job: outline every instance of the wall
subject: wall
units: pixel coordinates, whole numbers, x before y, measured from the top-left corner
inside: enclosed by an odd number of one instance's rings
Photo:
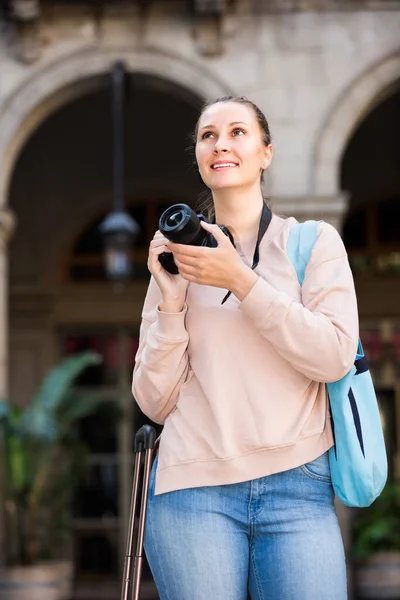
[[[315,166],[321,135],[329,124],[332,113],[355,82],[389,58],[398,48],[400,12],[310,13],[246,16],[228,19],[225,24],[224,52],[219,57],[209,58],[199,55],[190,22],[184,13],[168,14],[168,8],[157,2],[145,23],[138,24],[138,17],[132,9],[125,15],[122,8],[110,9],[99,29],[89,14],[75,9],[51,14],[42,26],[42,59],[29,67],[16,63],[7,45],[5,37],[0,35],[0,115],[18,88],[48,69],[48,79],[52,77],[56,64],[62,72],[63,64],[86,54],[86,62],[93,62],[98,54],[120,49],[122,54],[147,52],[154,66],[169,57],[175,61],[174,68],[164,72],[165,76],[177,79],[178,64],[192,72],[192,82],[187,72],[183,77],[189,88],[201,90],[203,81],[215,80],[216,86],[204,85],[204,96],[221,91],[243,94],[255,100],[266,113],[271,126],[275,147],[274,163],[267,181],[268,192],[275,197],[294,197],[317,194],[331,196],[337,193],[337,180],[331,169],[316,176]],[[353,111],[347,111],[346,118],[353,127],[361,114],[372,102],[378,87],[370,84],[363,88],[358,104],[352,97]],[[54,88],[62,87],[62,78],[54,78]],[[383,71],[380,75],[381,88],[387,85]],[[335,153],[340,155],[346,139],[341,139],[342,148],[334,148]],[[65,78],[68,84],[71,78],[69,73]],[[334,156],[335,164],[341,157]]]

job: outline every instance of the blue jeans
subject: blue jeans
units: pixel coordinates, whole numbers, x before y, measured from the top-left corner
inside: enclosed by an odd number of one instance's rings
[[[345,559],[343,545],[333,501],[334,497],[330,476],[328,452],[317,459],[300,467],[247,482],[229,485],[180,490],[155,496],[154,491],[156,461],[151,471],[145,538],[145,551],[161,600],[246,600],[248,593],[253,600],[345,600],[347,596]]]

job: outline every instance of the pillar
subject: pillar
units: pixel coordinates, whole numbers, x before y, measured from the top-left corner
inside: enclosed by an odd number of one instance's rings
[[[9,351],[8,344],[8,271],[7,250],[8,242],[14,229],[15,221],[13,213],[7,209],[0,209],[0,398],[8,400],[8,355]],[[4,493],[4,462],[2,459],[4,456],[2,431],[0,427],[0,567],[5,563],[6,555],[5,523],[4,518],[4,504],[5,500]]]

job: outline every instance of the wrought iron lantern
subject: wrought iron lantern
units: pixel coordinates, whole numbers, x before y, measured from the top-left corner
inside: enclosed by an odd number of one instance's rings
[[[114,207],[112,212],[106,216],[100,225],[100,230],[103,236],[105,263],[106,272],[109,279],[118,282],[123,282],[129,279],[133,273],[133,267],[132,250],[140,229],[138,223],[125,211],[124,204],[124,114],[125,82],[126,74],[124,64],[119,61],[113,65],[112,74],[112,106],[113,128],[113,171]]]

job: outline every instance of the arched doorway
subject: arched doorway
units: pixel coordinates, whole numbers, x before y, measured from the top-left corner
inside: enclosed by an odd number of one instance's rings
[[[340,189],[342,159],[348,144],[356,131],[362,124],[371,111],[381,102],[382,98],[398,79],[400,70],[400,54],[397,50],[395,53],[383,57],[358,74],[342,92],[336,97],[332,98],[332,103],[324,121],[320,125],[315,140],[313,152],[313,168],[310,185],[312,192],[322,198],[337,194]]]
[[[400,155],[398,147],[398,132],[400,125],[400,82],[396,82],[379,95],[379,100],[354,132],[346,147],[341,164],[341,186],[349,195],[349,206],[343,229],[343,236],[355,278],[359,305],[361,337],[369,360],[382,411],[391,475],[399,474],[400,463],[398,451],[400,438],[400,309],[399,305],[400,291]]]
[[[200,189],[200,180],[190,152],[190,137],[203,99],[197,94],[163,78],[143,73],[131,74],[127,103],[126,136],[126,203],[142,228],[135,254],[136,276],[123,291],[116,291],[103,275],[101,242],[97,225],[112,206],[112,134],[109,78],[103,75],[93,77],[82,94],[57,109],[32,134],[19,155],[9,186],[9,204],[19,221],[10,249],[11,392],[16,403],[29,400],[43,372],[60,357],[85,349],[98,350],[103,356],[102,366],[86,373],[78,384],[87,391],[107,397],[110,401],[105,411],[81,423],[81,436],[90,449],[89,468],[77,495],[74,509],[75,551],[78,585],[76,598],[96,598],[96,585],[109,590],[109,599],[119,596],[129,511],[133,464],[132,443],[134,431],[141,425],[143,416],[133,403],[130,389],[133,362],[137,344],[142,305],[149,275],[145,267],[148,243],[157,227],[158,218],[165,206],[183,201],[193,205]]]

